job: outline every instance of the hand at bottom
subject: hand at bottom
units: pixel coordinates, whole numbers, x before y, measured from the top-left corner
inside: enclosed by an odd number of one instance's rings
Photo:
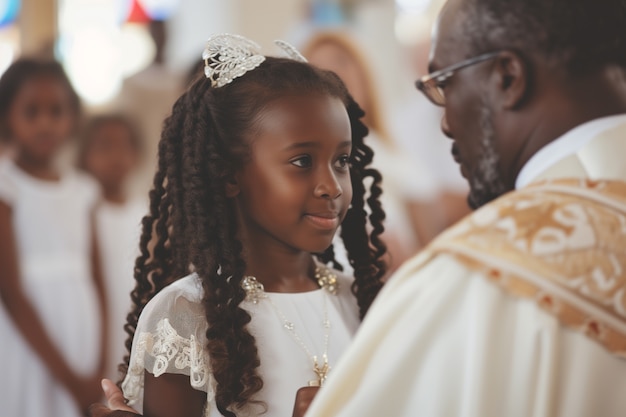
[[[134,417],[139,416],[135,410],[126,405],[122,392],[113,382],[107,379],[102,379],[102,389],[107,400],[107,406],[99,403],[93,404],[89,407],[88,415],[91,417]]]
[[[297,390],[296,397],[292,417],[303,417],[310,405],[318,391],[320,387],[304,387]]]
[[[95,376],[91,377],[74,377],[68,388],[71,394],[82,413],[86,413],[91,404],[102,399],[102,391],[100,383],[101,376]]]

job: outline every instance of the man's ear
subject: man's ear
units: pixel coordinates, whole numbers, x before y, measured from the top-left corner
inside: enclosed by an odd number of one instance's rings
[[[531,75],[530,70],[525,60],[518,54],[512,51],[502,51],[496,59],[494,72],[495,80],[499,94],[499,101],[503,109],[509,110],[513,110],[521,106],[529,94],[531,86]]]
[[[240,192],[239,182],[238,182],[236,174],[232,174],[228,176],[227,175],[225,186],[225,192],[227,197],[229,198],[233,198],[237,196]]]

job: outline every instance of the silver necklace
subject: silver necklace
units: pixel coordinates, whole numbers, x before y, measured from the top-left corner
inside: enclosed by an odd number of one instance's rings
[[[267,299],[282,324],[282,327],[290,334],[292,338],[309,358],[312,362],[313,370],[317,378],[308,382],[308,386],[323,386],[330,368],[328,361],[328,349],[331,324],[328,316],[326,295],[323,296],[323,318],[322,325],[324,328],[324,350],[320,363],[318,356],[313,354],[297,332],[295,324],[291,321],[287,319],[283,312],[265,292],[262,284],[258,282],[256,278],[252,276],[246,276],[242,281],[242,286],[246,292],[246,300],[250,301],[256,304],[262,299]],[[336,275],[327,268],[318,266],[315,271],[315,276],[321,288],[332,294],[336,294],[338,286]]]

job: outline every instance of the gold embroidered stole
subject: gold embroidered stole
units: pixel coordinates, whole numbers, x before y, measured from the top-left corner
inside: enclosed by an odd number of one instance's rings
[[[514,296],[531,298],[566,325],[583,332],[619,356],[626,357],[626,181],[594,181],[577,179],[544,181],[506,195],[483,207],[444,233],[427,248],[432,254],[449,253],[469,268],[480,272]]]

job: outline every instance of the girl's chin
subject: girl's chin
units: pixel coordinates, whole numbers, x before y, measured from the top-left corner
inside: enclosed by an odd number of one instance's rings
[[[332,245],[333,241],[334,233],[333,234],[329,239],[325,239],[318,244],[312,245],[311,246],[308,251],[315,254],[319,254],[323,253]]]

